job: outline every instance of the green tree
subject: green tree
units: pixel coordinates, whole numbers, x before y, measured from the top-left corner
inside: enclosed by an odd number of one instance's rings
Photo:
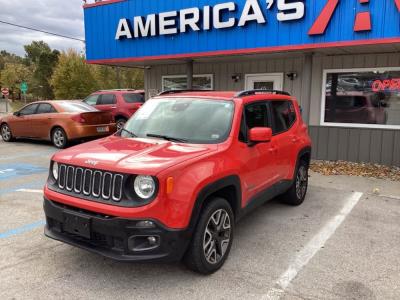
[[[94,91],[98,89],[98,85],[93,74],[91,66],[86,64],[83,56],[72,50],[60,54],[58,61],[51,79],[51,83],[53,88],[56,99],[82,99]]]
[[[2,87],[8,87],[11,91],[12,95],[14,98],[16,94],[20,94],[20,84],[23,80],[30,84],[32,81],[32,70],[28,67],[20,63],[6,63],[4,68],[1,73],[0,80]]]
[[[53,73],[54,69],[57,64],[60,53],[58,50],[51,50],[48,44],[42,41],[34,41],[29,45],[24,46],[26,54],[26,62],[33,67],[33,80],[31,90],[33,94],[41,98],[48,99],[54,98],[53,90],[50,84],[50,80]]]

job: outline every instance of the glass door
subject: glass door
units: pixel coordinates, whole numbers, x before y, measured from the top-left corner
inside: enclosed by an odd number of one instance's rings
[[[271,73],[269,74],[250,74],[246,75],[245,82],[245,86],[246,90],[261,89],[278,90],[282,90],[283,88],[283,73]]]

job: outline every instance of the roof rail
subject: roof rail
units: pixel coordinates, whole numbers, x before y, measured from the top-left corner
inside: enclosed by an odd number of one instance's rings
[[[99,90],[99,92],[115,91],[136,91],[136,89],[108,89],[104,90]]]
[[[253,90],[245,90],[240,92],[235,95],[236,98],[239,97],[249,96],[259,94],[263,94],[263,93],[267,94],[271,94],[282,95],[291,96],[290,93],[284,91],[267,89],[255,89]]]
[[[158,94],[157,96],[159,96],[171,94],[175,94],[189,92],[211,92],[214,90],[196,90],[190,89],[192,90],[172,90],[164,91]]]

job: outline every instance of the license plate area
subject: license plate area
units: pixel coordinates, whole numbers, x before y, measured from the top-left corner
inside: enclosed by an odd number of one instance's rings
[[[68,233],[72,234],[89,239],[91,238],[91,218],[75,213],[64,213],[64,215],[63,230]]]
[[[109,127],[107,126],[105,127],[97,127],[97,132],[100,133],[104,133],[109,132]]]

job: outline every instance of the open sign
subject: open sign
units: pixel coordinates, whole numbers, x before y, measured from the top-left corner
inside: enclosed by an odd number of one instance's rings
[[[400,78],[392,78],[394,79],[380,80],[375,80],[372,84],[372,90],[375,92],[383,91],[388,90],[394,91],[396,90],[400,90]]]

